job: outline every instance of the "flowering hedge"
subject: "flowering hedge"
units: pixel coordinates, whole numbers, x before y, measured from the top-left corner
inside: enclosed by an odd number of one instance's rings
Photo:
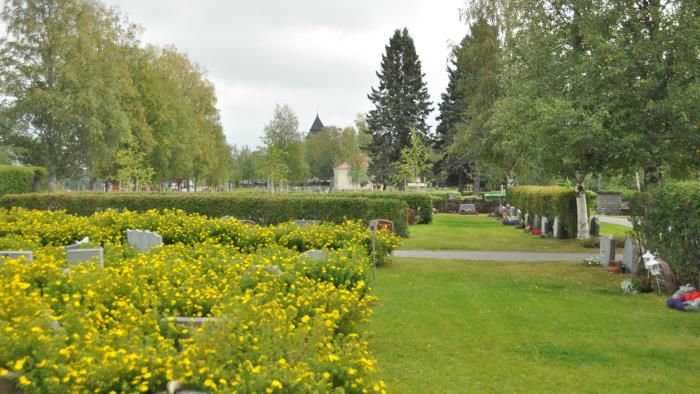
[[[385,385],[378,377],[366,340],[365,323],[375,299],[367,290],[369,231],[358,221],[340,225],[321,225],[299,228],[290,224],[267,227],[245,225],[233,219],[212,219],[179,211],[136,213],[108,211],[81,218],[61,212],[31,211],[15,209],[0,213],[0,246],[25,246],[36,252],[33,264],[7,260],[0,262],[0,373],[14,372],[17,385],[26,392],[150,392],[164,390],[167,381],[176,380],[188,389],[229,392],[384,392]],[[95,263],[68,266],[63,245],[87,234],[93,243],[105,246],[104,269]],[[153,229],[162,233],[166,244],[147,253],[138,253],[123,242],[125,227]],[[219,317],[189,331],[167,318],[178,316]],[[379,231],[383,253],[397,246],[400,240],[394,235]],[[329,258],[315,261],[299,252],[307,248],[324,248]]]
[[[347,219],[368,221],[374,219],[381,218],[393,221],[397,232],[402,236],[408,236],[407,203],[394,198],[383,199],[354,196],[310,194],[285,194],[275,195],[240,193],[52,193],[48,194],[31,193],[0,196],[0,206],[5,208],[18,207],[43,210],[65,210],[70,213],[88,215],[101,210],[112,208],[144,212],[151,209],[161,210],[174,208],[211,217],[232,216],[257,222],[263,224],[276,224],[297,219],[319,220],[343,224]]]

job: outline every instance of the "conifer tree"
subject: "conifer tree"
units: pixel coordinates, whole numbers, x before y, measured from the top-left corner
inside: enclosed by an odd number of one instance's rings
[[[423,79],[424,75],[421,70],[421,63],[416,52],[414,43],[406,28],[402,30],[396,30],[390,40],[381,61],[381,69],[377,73],[379,84],[368,96],[375,108],[368,113],[367,121],[372,138],[372,142],[368,148],[371,159],[370,174],[375,177],[375,181],[385,185],[390,182],[395,170],[394,164],[400,160],[402,149],[411,144],[411,134],[413,129],[426,144],[430,140],[429,127],[425,121],[432,110],[426,85]]]

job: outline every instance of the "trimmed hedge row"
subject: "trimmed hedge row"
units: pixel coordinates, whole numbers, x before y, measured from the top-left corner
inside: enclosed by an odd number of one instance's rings
[[[28,167],[5,165],[0,165],[0,196],[2,195],[14,193],[30,193],[36,191],[35,189],[40,182],[46,177],[47,173],[45,169],[40,167]]]
[[[305,195],[244,195],[219,193],[205,194],[163,193],[31,193],[0,196],[0,206],[8,208],[13,207],[41,210],[64,210],[70,213],[81,215],[89,215],[97,211],[112,208],[142,212],[152,209],[162,210],[166,208],[181,209],[187,212],[198,213],[211,217],[230,216],[254,221],[263,224],[275,224],[297,219],[319,220],[340,223],[347,219],[359,219],[367,221],[378,218],[393,220],[398,235],[408,237],[407,203],[393,198],[378,199],[359,196]]]
[[[376,199],[397,199],[405,201],[410,209],[414,210],[418,217],[418,224],[427,224],[432,222],[433,218],[432,209],[433,207],[432,198],[429,193],[417,192],[341,192],[336,195],[348,196],[355,195]]]
[[[633,197],[631,205],[635,227],[642,237],[644,248],[659,253],[661,259],[669,263],[675,274],[680,284],[693,283],[697,286],[700,281],[698,275],[700,271],[700,182],[683,182],[664,185],[644,193],[638,193]]]
[[[556,186],[518,186],[507,189],[507,201],[510,205],[514,206],[531,215],[536,215],[545,216],[553,220],[558,216],[562,222],[565,236],[569,238],[575,238],[577,234],[577,222],[576,193],[574,189]]]

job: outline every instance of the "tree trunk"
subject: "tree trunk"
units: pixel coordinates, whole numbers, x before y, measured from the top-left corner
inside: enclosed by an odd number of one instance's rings
[[[585,178],[585,174],[577,170],[576,175],[576,194],[577,216],[577,224],[578,228],[577,237],[578,240],[586,240],[590,238],[590,234],[588,218],[588,210],[587,201],[584,182]]]
[[[474,171],[473,187],[473,191],[474,195],[478,196],[480,193],[481,174],[479,170]]]
[[[507,188],[510,188],[514,186],[515,182],[514,172],[512,168],[511,167],[508,171],[507,180]]]
[[[57,182],[56,175],[54,174],[50,174],[48,178],[48,192],[51,193],[56,191],[57,187]]]
[[[648,166],[644,168],[644,183],[645,189],[649,187],[657,184],[661,181],[662,175],[659,166]]]
[[[466,183],[464,171],[459,171],[458,178],[458,190],[460,194],[463,194],[465,187],[465,183]]]

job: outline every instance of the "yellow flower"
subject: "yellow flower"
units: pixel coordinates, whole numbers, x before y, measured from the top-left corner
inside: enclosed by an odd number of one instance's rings
[[[22,375],[21,377],[20,375],[19,381],[20,385],[24,386],[28,386],[32,384],[32,383],[26,376]]]

